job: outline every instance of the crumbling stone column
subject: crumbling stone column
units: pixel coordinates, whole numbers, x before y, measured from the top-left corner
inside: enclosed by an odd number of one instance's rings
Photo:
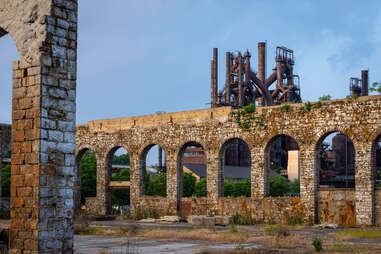
[[[178,178],[177,159],[177,155],[175,151],[170,149],[165,150],[166,154],[165,154],[167,173],[167,200],[168,204],[167,205],[169,214],[176,214],[177,212],[178,203],[182,197],[178,197],[178,186],[180,183]]]
[[[208,214],[218,215],[218,201],[219,197],[223,197],[223,181],[222,183],[223,175],[223,166],[218,164],[222,163],[221,162],[219,156],[219,150],[211,148],[204,148],[205,150],[207,162],[206,167],[207,173],[206,171],[207,177],[207,190]]]
[[[354,143],[355,147],[355,190],[356,204],[355,202],[356,210],[356,225],[373,225],[375,222],[375,212],[374,197],[375,193],[374,184],[374,178],[372,172],[372,168],[371,147],[368,142],[363,142],[359,141]]]
[[[0,27],[11,35],[15,41],[21,60],[13,63],[12,142],[11,197],[11,253],[71,253],[73,249],[73,190],[75,178],[74,168],[75,132],[76,63],[77,33],[77,0],[35,0],[31,1],[15,0],[5,0],[0,2]]]
[[[317,169],[315,169],[315,149],[314,145],[302,145],[298,148],[300,148],[300,197],[301,203],[304,208],[304,219],[307,220],[310,216],[316,223],[318,220],[318,210],[317,212],[318,192],[317,190],[318,186],[318,182]]]
[[[104,154],[100,152],[96,151],[92,151],[96,154],[97,164],[97,175],[96,194],[97,210],[99,214],[107,214],[108,202],[108,190],[107,190],[109,179],[109,172],[107,171],[106,164],[106,159]]]
[[[134,153],[129,153],[130,161],[130,183],[131,181],[130,190],[130,213],[134,216],[136,212],[136,208],[138,204],[136,201],[139,200],[140,192],[140,179],[139,168],[137,168],[139,164],[136,164],[139,159]]]
[[[254,199],[260,199],[267,195],[269,190],[268,177],[269,172],[268,171],[265,167],[265,148],[262,146],[254,146],[251,150],[251,197]]]

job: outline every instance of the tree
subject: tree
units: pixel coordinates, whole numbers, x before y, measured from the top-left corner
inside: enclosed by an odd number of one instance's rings
[[[374,82],[369,89],[369,91],[374,92],[376,92],[381,93],[381,82]]]
[[[151,179],[151,176],[148,174],[146,175],[145,184],[146,189],[145,194],[145,195],[154,196],[166,196],[166,173],[159,173],[155,178]]]
[[[84,204],[85,202],[85,197],[96,197],[96,162],[96,158],[94,153],[90,151],[88,151],[83,155],[80,166],[81,178],[81,203]]]
[[[279,175],[275,175],[270,177],[270,196],[275,196],[273,197],[280,196],[284,196],[289,192],[290,188],[289,184],[288,183],[283,177]]]
[[[206,197],[207,195],[207,183],[206,178],[202,178],[199,182],[197,182],[195,186],[195,190],[194,193],[196,197]]]
[[[187,172],[183,174],[183,197],[190,197],[194,194],[195,190],[196,182],[197,179],[190,173]]]
[[[2,169],[2,177],[1,181],[2,187],[2,196],[5,197],[10,197],[10,183],[11,171],[11,167],[9,164]]]
[[[331,100],[332,96],[331,98],[331,95],[327,94],[329,95],[322,95],[321,98],[320,96],[318,100],[320,101],[324,101]]]
[[[115,155],[113,156],[112,163],[114,165],[130,165],[130,160],[129,155],[127,152],[126,154],[118,155],[120,156]]]

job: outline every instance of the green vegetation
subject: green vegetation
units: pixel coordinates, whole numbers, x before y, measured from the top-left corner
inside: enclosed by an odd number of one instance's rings
[[[232,216],[231,220],[231,224],[236,225],[252,225],[257,224],[257,220],[256,222],[250,215],[248,216],[244,216],[240,214],[236,213]]]
[[[289,182],[279,175],[275,175],[270,177],[270,196],[276,197],[285,196],[289,193],[298,194],[300,193],[300,183],[298,180],[292,181],[294,182]]]
[[[351,229],[347,229],[336,233],[341,236],[345,236],[357,238],[372,238],[376,239],[377,238],[381,238],[381,233],[380,231],[372,230]]]
[[[266,128],[263,117],[259,118],[256,118],[251,115],[256,111],[256,107],[254,103],[252,103],[248,105],[243,107],[242,109],[238,109],[237,111],[233,111],[232,114],[235,118],[235,121],[238,126],[242,129],[247,130],[252,126],[252,123],[254,123],[258,126],[264,128]],[[246,115],[250,115],[251,116],[246,116]]]
[[[282,104],[282,106],[280,108],[281,111],[286,112],[291,111],[291,106],[288,104]]]
[[[224,179],[224,196],[227,197],[238,197],[242,196],[249,197],[251,196],[251,180],[249,179],[239,181],[234,183],[227,179]]]
[[[295,214],[287,216],[286,219],[288,225],[299,225],[303,223],[302,216],[300,213],[295,213]]]
[[[312,244],[314,247],[316,252],[321,252],[323,250],[322,241],[320,238],[316,238],[314,239],[313,240]]]
[[[357,99],[358,97],[359,96],[355,94],[351,94],[351,95],[346,96],[346,99]]]
[[[300,110],[303,115],[306,113],[309,113],[307,112],[311,111],[312,107],[312,104],[310,102],[306,102],[306,103],[303,104],[305,105],[300,106]]]
[[[115,165],[130,165],[130,161],[129,154],[127,153],[125,154],[123,154],[118,156],[114,156],[112,160],[112,164]]]
[[[195,186],[195,190],[194,193],[196,197],[206,197],[207,193],[207,185],[206,178],[201,179],[199,182],[197,182]]]
[[[381,93],[381,82],[374,82],[369,89],[370,92],[376,92]]]
[[[88,151],[83,155],[82,160],[80,165],[81,179],[81,204],[85,204],[85,198],[88,197],[96,197],[96,164],[97,164],[95,155],[92,151]]]
[[[328,94],[329,95],[322,95],[321,98],[320,96],[318,100],[321,101],[325,101],[333,99],[332,98],[332,96]]]
[[[10,183],[11,171],[11,167],[9,164],[2,169],[2,176],[1,180],[2,188],[2,197],[10,197]]]
[[[130,189],[125,189],[121,190],[112,190],[112,205],[116,205],[121,206],[126,205],[130,205]],[[114,173],[112,177],[112,181],[130,181],[130,170],[124,169],[117,173]]]
[[[194,177],[191,173],[185,172],[183,176],[183,197],[190,197],[194,194],[195,190],[196,182],[196,177]]]
[[[165,196],[167,195],[166,190],[167,189],[166,184],[166,173],[162,172],[163,173],[159,173],[157,176],[150,178],[152,177],[148,174],[146,174],[145,183],[145,195],[152,196]]]

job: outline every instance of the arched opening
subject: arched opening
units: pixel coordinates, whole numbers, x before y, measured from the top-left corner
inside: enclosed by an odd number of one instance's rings
[[[76,183],[77,188],[74,198],[77,208],[80,207],[86,206],[86,198],[95,198],[97,193],[97,162],[95,154],[92,150],[86,148],[79,151],[76,158],[77,184]],[[85,208],[88,209],[88,207]]]
[[[7,32],[0,28],[0,66],[4,66],[0,70],[0,96],[0,172],[0,185],[1,183],[0,191],[1,205],[0,210],[2,210],[0,219],[10,219],[10,198],[11,176],[11,133],[12,111],[12,62],[19,58],[19,55],[15,44],[11,36]]]
[[[283,135],[278,135],[272,138],[267,145],[265,151],[265,165],[266,171],[265,175],[267,180],[266,183],[266,194],[273,197],[288,196],[300,196],[300,153],[298,144],[295,139],[287,135],[281,134]]]
[[[106,203],[107,207],[106,208],[107,214],[123,214],[129,212],[130,198],[130,157],[127,151],[124,147],[118,146],[111,149],[107,156],[106,161],[106,183],[107,188]]]
[[[178,203],[178,209],[182,208],[181,209],[181,213],[185,216],[191,214],[191,200],[181,198],[198,197],[205,197],[207,190],[207,170],[206,155],[205,151],[203,147],[200,143],[196,142],[188,142],[182,146],[178,154],[177,177],[178,187],[177,185]]]
[[[376,139],[374,145],[374,150],[372,156],[376,156],[374,157],[373,158],[373,162],[375,166],[375,184],[376,188],[380,188],[381,190],[381,133]]]
[[[316,160],[319,177],[319,187],[338,188],[355,188],[355,149],[352,140],[344,133],[336,131],[337,132],[332,132],[325,135],[321,138],[317,145],[317,160]]]
[[[241,196],[250,197],[251,195],[251,155],[249,147],[246,142],[238,138],[234,138],[225,142],[221,148],[219,153],[218,178],[218,192],[220,197],[237,197]]]
[[[151,144],[144,149],[141,155],[140,162],[140,184],[140,191],[141,195],[154,196],[167,196],[167,191],[166,172],[165,153],[162,147],[155,144]]]

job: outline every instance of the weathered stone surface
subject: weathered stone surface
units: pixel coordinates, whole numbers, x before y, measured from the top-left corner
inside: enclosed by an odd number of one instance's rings
[[[77,163],[83,150],[90,149],[97,155],[97,203],[94,207],[98,213],[106,213],[109,200],[108,184],[110,176],[109,154],[119,147],[124,147],[131,157],[131,211],[134,215],[138,210],[151,209],[162,215],[180,212],[192,215],[224,215],[231,216],[237,213],[249,216],[258,221],[274,221],[285,222],[288,217],[298,214],[306,221],[313,220],[323,222],[328,219],[337,224],[374,224],[377,205],[373,201],[375,191],[372,177],[375,155],[371,150],[376,138],[381,132],[381,96],[367,96],[352,100],[336,100],[319,103],[312,103],[312,109],[306,113],[300,110],[301,104],[290,105],[290,111],[284,112],[277,106],[257,108],[256,112],[248,116],[261,121],[264,125],[257,124],[253,120],[247,130],[239,128],[232,113],[232,109],[227,107],[136,117],[91,121],[85,125],[77,126]],[[324,192],[318,192],[318,177],[316,160],[319,143],[324,136],[335,131],[340,131],[348,135],[354,144],[356,155],[356,188],[348,192],[344,191],[325,193],[329,199],[327,208],[319,201]],[[300,198],[268,198],[269,188],[267,158],[266,149],[273,138],[281,134],[289,135],[296,140],[300,149]],[[219,164],[219,155],[224,144],[231,138],[240,138],[248,144],[251,154],[251,198],[232,198],[222,197],[221,168]],[[207,170],[207,198],[179,198],[179,178],[178,157],[183,145],[191,141],[200,143],[206,152]],[[159,144],[166,153],[167,176],[167,197],[150,197],[142,195],[141,179],[142,155],[145,148],[153,144]],[[335,216],[338,210],[347,211],[347,205],[342,206],[343,195],[345,198],[345,204],[351,204],[352,214],[347,214],[345,219]],[[324,217],[322,211],[328,212]],[[76,167],[78,173],[78,163]]]
[[[0,37],[7,33],[13,38],[20,56],[20,60],[13,63],[12,139],[11,200],[11,245],[12,253],[72,253],[73,223],[73,175],[66,174],[64,168],[73,167],[66,158],[74,157],[74,141],[70,139],[64,139],[64,134],[69,132],[75,136],[75,103],[76,69],[72,67],[76,57],[76,37],[71,39],[77,31],[76,19],[77,15],[77,0],[1,0],[0,5]],[[59,84],[69,81],[73,86],[65,88],[59,87]]]

